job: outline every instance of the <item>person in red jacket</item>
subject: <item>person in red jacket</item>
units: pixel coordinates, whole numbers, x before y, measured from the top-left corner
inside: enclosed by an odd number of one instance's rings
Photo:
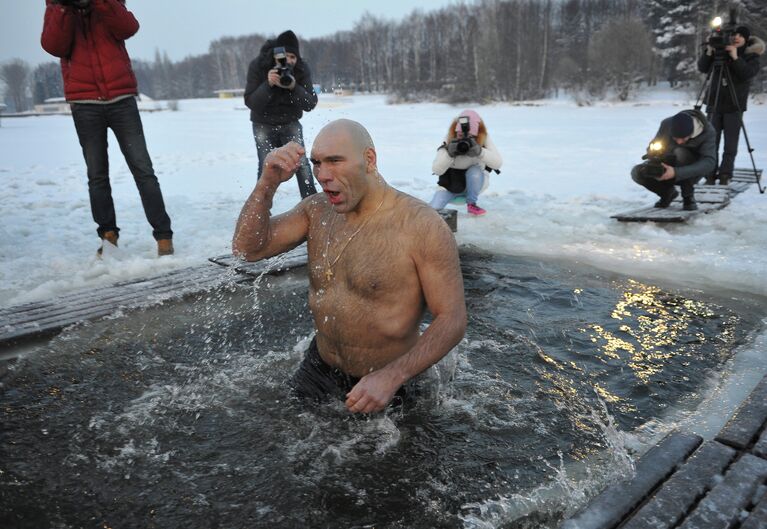
[[[125,6],[124,0],[47,0],[41,42],[43,48],[49,53],[60,58],[66,100],[70,103],[75,126],[86,163],[92,216],[98,227],[97,232],[102,241],[98,254],[102,253],[104,240],[116,246],[119,234],[109,178],[107,140],[107,129],[112,129],[138,188],[147,219],[152,227],[160,256],[173,254],[171,222],[166,210],[160,187],[148,152],[136,101],[137,83],[124,42],[138,31],[139,25],[135,17]]]

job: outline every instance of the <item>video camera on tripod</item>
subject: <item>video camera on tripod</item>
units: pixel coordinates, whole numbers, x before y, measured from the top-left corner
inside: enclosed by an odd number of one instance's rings
[[[668,152],[668,148],[661,140],[655,140],[648,145],[646,154],[641,158],[647,161],[641,166],[640,170],[643,175],[653,178],[658,179],[665,173],[665,168],[663,164],[674,166],[677,162],[676,156],[672,152]]]
[[[737,21],[737,9],[731,8],[729,12],[729,21],[723,22],[722,17],[718,16],[713,19],[711,23],[712,30],[706,42],[714,51],[715,56],[722,56],[726,55],[725,48],[733,42],[733,38],[736,32],[738,26]]]

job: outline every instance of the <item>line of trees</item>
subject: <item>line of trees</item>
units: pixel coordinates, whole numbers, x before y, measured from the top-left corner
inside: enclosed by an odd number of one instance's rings
[[[489,100],[511,101],[540,98],[564,90],[585,101],[611,91],[621,100],[628,99],[639,86],[665,80],[673,86],[700,82],[695,62],[709,31],[709,19],[716,14],[726,14],[727,4],[722,0],[476,0],[471,3],[457,3],[431,12],[414,11],[401,21],[389,21],[366,13],[351,31],[338,32],[326,37],[302,40],[302,54],[312,68],[314,81],[326,90],[341,87],[367,92],[388,93],[401,100],[439,99],[444,101]],[[208,53],[173,62],[158,51],[153,61],[133,60],[141,92],[158,99],[211,97],[214,90],[244,87],[247,67],[267,38],[257,34],[238,38],[223,38],[211,43]],[[23,109],[30,93],[35,103],[64,94],[57,63],[44,63],[32,70],[20,60],[0,65],[0,77],[6,84],[6,98],[17,109]],[[752,34],[767,37],[767,3],[762,0],[741,0],[738,5],[740,21],[752,27]],[[764,83],[763,74],[753,89],[760,92]],[[286,28],[275,27],[275,33]]]

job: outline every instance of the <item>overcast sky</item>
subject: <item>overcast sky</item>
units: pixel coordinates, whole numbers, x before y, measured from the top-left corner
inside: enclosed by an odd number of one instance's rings
[[[167,52],[171,60],[177,61],[189,55],[197,55],[207,52],[211,41],[224,36],[237,36],[255,33],[274,35],[286,29],[292,29],[301,37],[308,38],[329,35],[339,30],[349,30],[365,11],[391,19],[401,20],[417,7],[426,12],[450,4],[452,0],[269,0],[128,0],[127,5],[141,23],[141,30],[126,43],[132,58],[152,60],[156,49]],[[39,40],[46,0],[0,0],[0,63],[19,57],[33,65],[54,59],[40,48]]]

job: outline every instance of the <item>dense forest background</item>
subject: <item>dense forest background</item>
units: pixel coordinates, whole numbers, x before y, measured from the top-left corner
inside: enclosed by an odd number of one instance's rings
[[[733,4],[714,0],[475,0],[428,12],[416,10],[400,21],[389,21],[365,14],[351,31],[338,32],[323,38],[301,39],[302,57],[310,64],[314,82],[327,92],[336,88],[390,94],[393,100],[490,101],[515,101],[542,98],[566,91],[585,104],[608,93],[621,100],[629,99],[639,88],[665,80],[673,86],[687,87],[701,83],[695,62],[710,31],[709,21],[718,14],[726,18],[730,4],[738,8],[738,22],[750,26],[752,34],[767,40],[767,3],[763,0],[742,0]],[[211,98],[218,89],[244,88],[248,65],[269,35],[256,34],[237,38],[222,38],[211,43],[208,53],[174,62],[158,50],[153,61],[133,60],[141,92],[156,99]],[[18,59],[0,65],[0,80],[5,82],[5,98],[11,109],[23,110],[46,99],[64,95],[58,62],[43,63],[33,69]],[[752,84],[753,93],[767,90],[767,67]],[[275,26],[275,34],[287,28]]]

